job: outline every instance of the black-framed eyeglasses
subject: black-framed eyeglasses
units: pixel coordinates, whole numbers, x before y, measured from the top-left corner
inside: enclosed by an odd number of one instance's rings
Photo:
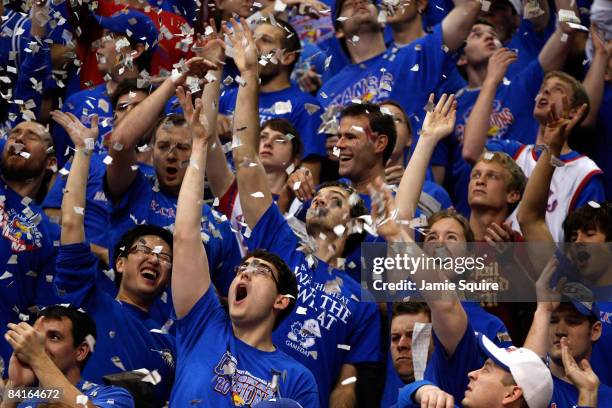
[[[127,252],[127,254],[132,254],[136,253],[143,254],[147,256],[154,254],[157,258],[160,263],[172,264],[172,257],[170,254],[159,251],[151,248],[143,244],[137,244],[131,248]]]
[[[279,288],[279,282],[274,273],[272,269],[268,266],[256,260],[249,263],[244,263],[236,266],[234,270],[237,277],[238,276],[243,273],[250,273],[255,276],[270,276],[275,283],[276,287]]]

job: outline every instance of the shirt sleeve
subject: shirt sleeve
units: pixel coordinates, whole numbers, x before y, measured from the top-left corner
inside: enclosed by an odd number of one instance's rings
[[[83,305],[87,297],[95,287],[96,277],[98,270],[98,259],[91,251],[87,242],[78,243],[60,246],[56,264],[56,272],[54,283],[58,295],[64,300],[79,307]]]
[[[356,315],[351,320],[351,327],[349,335],[350,343],[351,347],[346,356],[344,362],[349,364],[367,362],[377,362],[382,360],[380,353],[380,317],[375,303],[369,302],[359,302],[357,305]]]
[[[185,316],[176,320],[176,346],[178,351],[185,355],[192,351],[206,331],[213,333],[217,336],[221,335],[223,329],[226,329],[229,322],[229,318],[223,309],[212,284],[203,296],[202,296]]]
[[[476,336],[469,321],[466,330],[462,338],[457,346],[453,355],[449,357],[434,332],[434,350],[424,378],[436,384],[444,391],[454,396],[455,401],[462,401],[468,382],[468,373],[482,367],[484,360],[481,355]]]
[[[276,204],[271,204],[255,226],[247,240],[247,245],[250,250],[261,248],[275,253],[284,259],[288,258],[295,252],[298,245],[298,239],[295,235],[282,215]]]
[[[133,397],[127,390],[121,387],[112,386],[110,387],[106,387],[100,392],[96,393],[95,397],[88,395],[92,403],[99,408],[135,408],[135,403]]]
[[[319,408],[319,399],[318,390],[314,376],[308,369],[301,367],[302,369],[295,374],[297,374],[292,383],[292,385],[286,396],[300,403],[303,408]]]
[[[596,172],[591,175],[586,181],[586,182],[578,194],[573,205],[570,209],[571,210],[580,208],[588,204],[589,201],[601,202],[605,202],[605,190],[603,185],[602,176],[602,172]]]
[[[232,115],[235,109],[236,99],[237,94],[233,89],[229,89],[221,94],[219,101],[219,114],[228,116]]]

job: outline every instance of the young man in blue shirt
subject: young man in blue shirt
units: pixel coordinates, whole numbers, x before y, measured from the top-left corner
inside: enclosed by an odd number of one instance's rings
[[[188,165],[178,199],[174,245],[175,251],[173,260],[172,295],[176,315],[177,345],[177,374],[169,406],[188,406],[195,403],[217,407],[251,406],[261,401],[281,396],[296,400],[305,407],[318,407],[318,397],[314,378],[310,372],[277,348],[272,341],[272,330],[284,320],[293,308],[297,294],[297,283],[289,268],[278,256],[263,250],[255,251],[247,255],[237,269],[229,290],[229,317],[223,309],[212,286],[206,251],[201,242],[201,206],[204,188],[208,134],[200,120],[203,100],[197,99],[194,108],[189,100],[185,102],[184,109],[193,143]],[[242,32],[249,29],[232,20],[233,29],[236,33],[231,35],[231,40],[236,51],[235,60],[240,67]],[[250,37],[250,47],[255,48]]]
[[[327,109],[331,107],[341,108],[356,99],[377,103],[389,98],[398,101],[412,120],[414,130],[420,128],[419,122],[423,115],[423,109],[431,92],[438,88],[454,65],[455,60],[451,54],[461,47],[480,9],[480,3],[473,1],[467,1],[454,8],[433,33],[413,42],[408,46],[398,50],[394,48],[387,50],[384,40],[383,29],[377,20],[378,10],[375,4],[367,0],[343,0],[336,3],[337,17],[336,36],[343,42],[352,62],[324,84],[319,93],[319,100],[322,106]]]
[[[502,48],[495,28],[483,21],[479,21],[472,27],[457,65],[464,70],[467,78],[467,86],[457,93],[457,118],[454,134],[439,144],[432,158],[432,168],[436,181],[446,187],[457,210],[467,217],[470,211],[466,193],[471,167],[465,158],[466,154],[463,148],[467,127],[472,122],[467,120],[476,104],[481,88],[485,91],[485,81],[489,68],[498,72],[506,68],[517,59],[514,52]],[[569,51],[573,31],[563,23],[558,26],[536,59],[515,76],[504,80],[504,73],[499,74],[501,86],[495,88],[493,105],[488,124],[487,131],[492,137],[517,140],[526,143],[533,143],[537,124],[531,116],[535,105],[534,101],[545,73],[561,68]],[[479,154],[472,154],[473,161]],[[563,42],[564,35],[569,37]]]
[[[257,47],[265,64],[260,71],[259,117],[262,123],[273,118],[283,118],[288,120],[296,129],[301,137],[304,149],[301,157],[303,166],[307,168],[314,176],[315,180],[319,181],[320,164],[321,158],[326,157],[325,140],[325,135],[319,133],[321,108],[316,98],[303,91],[296,85],[291,83],[290,77],[301,52],[301,45],[297,34],[291,25],[281,20],[273,20],[267,19],[257,25],[254,31]],[[236,108],[238,88],[231,88],[222,93],[219,103],[219,113],[230,117]],[[310,113],[310,109],[317,111]],[[305,107],[306,103],[312,106]]]
[[[38,406],[41,402],[58,402],[70,407],[107,408],[117,407],[134,408],[134,399],[124,388],[99,385],[82,380],[81,373],[94,350],[96,339],[96,324],[85,311],[66,305],[55,305],[42,310],[33,327],[24,321],[18,324],[9,324],[9,329],[4,336],[14,349],[9,365],[9,375],[5,391],[15,388],[37,386],[46,391],[47,398],[43,397],[39,401],[28,400],[18,405],[16,401],[6,399],[1,403],[2,408]],[[56,395],[52,390],[60,390]]]
[[[92,249],[107,266],[110,262],[109,251],[113,244],[110,238],[110,207],[104,189],[104,177],[106,170],[104,160],[106,153],[92,155],[89,170],[87,192],[87,204],[85,208],[85,227],[86,237],[92,246]],[[128,79],[121,82],[111,97],[115,126],[119,124],[131,110],[148,96],[148,89],[138,88],[136,80]],[[68,162],[56,177],[42,204],[46,214],[56,223],[61,224],[61,207],[68,172],[72,164]],[[142,153],[138,151],[137,155],[150,154],[150,149],[146,148],[147,152]],[[147,164],[143,164],[139,157],[139,167],[148,166]]]
[[[307,367],[319,380],[319,405],[324,408],[342,403],[352,408],[356,403],[356,384],[349,378],[357,376],[359,364],[378,362],[380,346],[379,317],[374,303],[359,302],[360,285],[337,267],[344,251],[349,251],[348,235],[352,235],[353,218],[366,213],[359,197],[353,207],[349,202],[354,190],[341,183],[323,185],[315,196],[306,218],[306,231],[313,237],[301,243],[272,200],[264,169],[257,154],[259,132],[258,105],[258,55],[249,30],[247,30],[240,58],[234,58],[246,83],[239,88],[239,103],[234,118],[234,143],[239,137],[240,143],[235,143],[232,152],[237,171],[237,180],[241,204],[246,223],[249,229],[246,235],[249,249],[263,248],[280,256],[289,266],[298,280],[297,309],[274,331],[274,339],[277,345]],[[387,137],[382,135],[377,145],[383,151]],[[317,249],[304,248],[313,246],[312,241],[316,242]],[[367,377],[369,369],[360,374]],[[237,40],[233,45],[236,50]]]
[[[187,70],[181,73],[179,77],[166,79],[158,89],[131,110],[112,133],[109,153],[110,163],[107,167],[104,184],[106,196],[112,204],[111,215],[111,241],[116,242],[121,235],[133,226],[144,222],[163,227],[171,227],[175,222],[177,196],[182,183],[192,146],[191,138],[185,118],[179,114],[173,114],[158,119],[168,100],[176,91],[177,87],[185,82],[188,75],[193,75],[201,80],[209,69],[217,66],[196,56],[187,62]],[[241,258],[238,243],[227,221],[222,220],[221,216],[205,204],[202,209],[202,239],[207,247],[215,287],[225,296],[233,276],[233,268]],[[153,126],[153,136],[151,141],[155,175],[149,175],[138,166],[137,147],[143,136],[149,131]]]
[[[150,71],[151,58],[157,46],[158,31],[154,24],[148,16],[138,11],[127,9],[109,17],[96,17],[105,32],[97,52],[98,60],[98,68],[105,76],[106,82],[93,88],[80,91],[67,98],[63,105],[62,110],[76,115],[84,124],[89,125],[93,113],[98,115],[100,127],[100,134],[96,143],[95,153],[105,152],[105,140],[108,139],[113,126],[113,113],[110,96],[115,90],[120,81],[127,78],[138,78],[140,72],[144,69]],[[56,146],[56,154],[61,167],[71,154],[65,150],[72,146],[69,137],[62,128],[58,127],[54,132],[54,138]]]
[[[0,319],[5,323],[19,321],[35,311],[35,307],[58,303],[51,286],[55,271],[54,264],[57,251],[54,244],[59,238],[59,228],[49,221],[35,200],[45,194],[43,186],[56,166],[56,161],[53,149],[53,139],[44,126],[36,121],[18,123],[10,132],[2,153],[0,179],[0,220],[2,235],[0,239],[0,264],[3,272],[0,281]],[[10,349],[5,341],[0,341],[0,353],[5,362],[10,358]]]
[[[158,321],[153,315],[154,305],[169,283],[171,271],[172,253],[172,234],[158,226],[140,225],[129,231],[117,242],[116,257],[114,265],[119,283],[116,297],[112,296],[97,283],[101,277],[97,258],[91,251],[85,238],[84,219],[83,213],[86,201],[87,178],[92,151],[90,143],[97,138],[97,118],[93,119],[91,129],[82,125],[75,116],[56,111],[51,114],[55,121],[65,128],[76,149],[62,204],[62,221],[61,240],[54,283],[62,300],[83,308],[95,319],[100,333],[91,362],[82,374],[84,379],[95,382],[102,382],[104,376],[124,371],[145,368],[150,371],[157,371],[161,378],[152,389],[157,406],[162,407],[169,397],[174,375],[174,338],[169,334],[166,320]]]

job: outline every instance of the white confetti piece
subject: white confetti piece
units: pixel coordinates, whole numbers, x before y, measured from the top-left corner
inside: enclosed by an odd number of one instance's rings
[[[103,163],[108,166],[109,165],[113,162],[113,158],[112,157],[107,155],[103,160]]]
[[[82,207],[74,206],[73,209],[75,213],[80,215],[84,215],[84,213],[85,209]]]
[[[7,262],[7,264],[16,264],[18,263],[17,254],[12,254],[14,255],[11,255]]]
[[[360,37],[357,35],[353,35],[353,38],[352,36],[351,40],[353,43],[357,43],[359,41]]]
[[[118,356],[113,356],[112,358],[111,356],[111,361],[115,366],[123,371],[126,371],[126,369],[121,360]]]
[[[307,313],[307,308],[300,306],[299,305],[296,309],[296,314],[302,315],[306,315]]]
[[[94,352],[95,344],[96,343],[95,339],[92,335],[88,334],[85,338],[85,340],[87,343],[92,353]]]
[[[300,188],[301,184],[301,181],[298,181],[293,184],[293,190],[296,191]]]
[[[598,203],[594,201],[589,201],[588,203],[589,207],[590,205],[591,207],[596,209],[601,208],[601,205]]]
[[[257,198],[263,198],[264,196],[265,195],[261,192],[255,192],[251,194],[252,197]]]
[[[573,23],[578,24],[580,23],[580,19],[575,14],[574,10],[563,9],[559,9],[558,12],[558,21],[561,22]]]
[[[490,8],[491,4],[491,2],[486,0],[482,0],[481,5],[481,10],[485,12],[488,12]]]
[[[18,154],[26,159],[29,159],[31,156],[31,154],[27,152],[22,151]]]
[[[278,115],[280,115],[293,112],[292,111],[292,105],[290,100],[286,100],[288,101],[279,101],[274,104],[272,108],[274,112]]]
[[[568,38],[568,34],[567,33],[563,33],[560,38],[560,41],[564,43],[567,42]]]
[[[152,385],[156,385],[161,382],[161,376],[158,372],[157,370],[153,370],[153,371],[149,373],[144,377],[140,381],[151,383]]]
[[[332,154],[337,157],[340,157],[341,151],[339,150],[341,149],[336,146],[334,146],[332,150]]]
[[[13,274],[8,271],[6,271],[0,276],[0,280],[4,280],[13,277]]]
[[[494,156],[494,153],[492,152],[485,152],[483,156],[484,159],[488,161],[492,160]]]
[[[337,348],[340,349],[347,350],[345,351],[350,351],[351,348],[350,345],[341,344],[337,344]]]
[[[414,324],[412,340],[412,351],[414,372],[416,380],[423,380],[425,369],[427,364],[427,360],[431,336],[432,327],[432,323],[422,323],[418,322]]]
[[[320,108],[320,106],[313,104],[309,103],[305,103],[303,107],[307,110],[308,114],[312,114],[311,115],[318,111]]]
[[[347,228],[343,225],[339,224],[334,227],[333,230],[336,235],[340,237],[343,235],[346,229]]]
[[[418,72],[419,70],[419,66],[420,65],[416,64],[415,65],[411,67],[410,71],[414,72]]]
[[[346,379],[341,382],[341,385],[349,385],[357,382],[357,377],[353,376]]]
[[[77,395],[76,400],[76,404],[78,405],[82,405],[86,406],[88,402],[88,397],[85,395]]]

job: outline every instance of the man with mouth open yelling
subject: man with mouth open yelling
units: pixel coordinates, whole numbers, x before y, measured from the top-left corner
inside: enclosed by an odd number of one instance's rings
[[[257,149],[259,145],[258,84],[258,54],[250,30],[239,28],[231,35],[234,57],[244,83],[239,89],[238,103],[234,118],[233,156],[241,205],[249,231],[246,235],[249,250],[263,248],[276,254],[285,261],[297,278],[299,289],[295,310],[275,330],[273,340],[281,349],[307,367],[317,377],[320,407],[354,407],[357,399],[357,378],[370,386],[376,374],[375,366],[380,359],[380,320],[375,303],[360,302],[361,289],[359,284],[336,266],[343,264],[345,253],[352,253],[356,246],[352,240],[356,235],[354,225],[357,217],[367,214],[364,205],[355,190],[342,183],[324,183],[316,193],[306,219],[307,236],[301,242],[273,202],[271,192]],[[367,407],[372,405],[360,397],[360,403]],[[233,294],[230,288],[230,300]]]
[[[297,297],[297,281],[287,266],[278,256],[263,250],[248,253],[236,270],[236,275],[228,290],[229,318],[223,309],[211,284],[207,252],[201,242],[200,224],[208,139],[207,131],[199,120],[203,102],[197,98],[194,108],[185,93],[179,93],[192,139],[191,154],[178,199],[174,245],[175,251],[173,260],[172,295],[177,319],[177,367],[176,380],[171,397],[170,406],[185,407],[195,404],[217,408],[240,406],[250,407],[261,401],[280,396],[296,400],[306,408],[318,407],[318,396],[313,374],[276,347],[272,342],[272,332],[290,313]],[[244,28],[233,19],[234,30],[241,33]],[[234,47],[239,48],[237,35],[232,35]],[[239,64],[241,52],[237,50],[235,59]],[[241,100],[245,88],[241,87],[238,95]],[[257,104],[255,104],[255,121],[257,121]]]
[[[90,249],[89,243],[85,240],[84,213],[86,198],[87,177],[92,153],[90,142],[96,139],[98,131],[97,117],[93,119],[91,128],[84,127],[73,114],[56,111],[51,115],[66,131],[76,147],[73,163],[68,177],[62,207],[61,244],[57,260],[54,284],[63,301],[86,310],[97,323],[98,336],[95,343],[90,346],[92,353],[90,362],[83,371],[82,376],[85,380],[102,384],[106,375],[144,368],[149,372],[156,371],[162,378],[153,384],[152,391],[156,407],[162,407],[168,399],[174,376],[174,337],[169,334],[167,325],[162,326],[152,315],[151,311],[154,304],[169,284],[172,264],[172,234],[163,228],[150,225],[139,225],[125,233],[116,246],[115,269],[119,277],[118,293],[115,298],[100,286],[98,259]]]

